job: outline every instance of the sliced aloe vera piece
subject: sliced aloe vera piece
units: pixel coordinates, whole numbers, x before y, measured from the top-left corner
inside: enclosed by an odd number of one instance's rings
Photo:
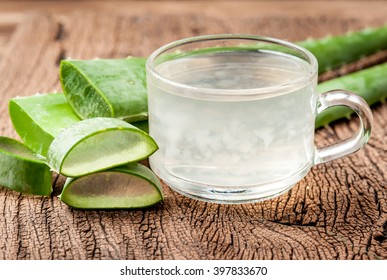
[[[0,185],[19,192],[35,195],[49,196],[52,191],[51,178],[52,180],[52,174],[48,166],[36,156],[33,153],[29,148],[16,140],[5,137],[0,137]]]
[[[23,141],[33,152],[45,156],[52,141],[60,132],[64,128],[79,121],[80,120],[68,103],[64,95],[60,93],[55,94],[42,94],[26,97],[12,98],[9,102],[9,111],[12,122],[15,129]]]
[[[146,58],[131,57],[124,59],[106,59],[84,60],[63,60],[60,65],[60,79],[63,91],[71,105],[80,118],[111,117],[123,119],[128,122],[138,121],[147,119],[147,100],[146,81],[145,66]]]
[[[47,162],[52,169],[61,174],[71,177],[76,177],[122,165],[131,162],[135,162],[148,157],[158,149],[156,142],[145,132],[122,120],[111,118],[101,118],[103,117],[83,120],[68,127],[61,132],[54,140],[50,146],[47,156]]]
[[[72,207],[86,209],[105,209],[142,208],[151,206],[163,200],[163,194],[161,185],[158,179],[151,170],[144,166],[136,163],[133,163],[104,171],[90,174],[82,177],[67,179],[62,192],[60,196],[60,200]]]

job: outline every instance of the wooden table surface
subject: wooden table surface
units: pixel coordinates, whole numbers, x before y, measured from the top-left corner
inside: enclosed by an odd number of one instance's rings
[[[387,104],[373,105],[374,131],[368,145],[357,153],[335,161],[313,167],[310,173],[290,191],[280,197],[259,203],[240,205],[221,205],[201,202],[184,197],[172,191],[164,184],[165,202],[145,210],[93,211],[74,210],[59,201],[57,197],[63,187],[64,176],[53,176],[54,194],[50,197],[31,197],[0,187],[0,259],[387,259],[387,153]],[[248,33],[264,35],[295,41],[386,24],[387,1],[292,1],[283,1],[104,1],[38,1],[0,1],[0,135],[19,139],[12,127],[7,110],[8,99],[14,96],[26,96],[41,92],[61,91],[58,76],[58,64],[62,58],[115,58],[129,56],[145,56],[161,45],[180,38],[201,34],[218,33]],[[316,144],[321,146],[349,137],[357,130],[357,119],[337,123],[316,132]],[[351,68],[361,68],[368,63],[364,60]],[[324,77],[332,77],[343,72],[337,71]]]

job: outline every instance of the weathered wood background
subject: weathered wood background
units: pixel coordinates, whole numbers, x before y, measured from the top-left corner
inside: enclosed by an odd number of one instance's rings
[[[57,199],[64,182],[63,176],[53,176],[54,194],[48,198],[27,196],[0,187],[0,259],[387,259],[387,152],[387,104],[379,104],[373,107],[374,127],[372,138],[365,148],[353,155],[325,164],[314,167],[310,173],[289,192],[277,198],[259,203],[240,205],[219,205],[196,201],[177,194],[164,185],[166,197],[164,202],[150,209],[134,211],[85,211],[71,209]],[[258,4],[240,2],[241,13],[235,10],[235,4],[215,4],[208,10],[198,13],[188,4],[181,4],[169,11],[170,3],[160,7],[162,13],[157,13],[157,4],[146,2],[145,8],[138,8],[139,13],[128,13],[119,9],[90,9],[60,8],[60,11],[39,9],[28,13],[9,4],[0,5],[0,16],[9,11],[16,17],[15,24],[8,24],[0,19],[0,34],[4,35],[0,41],[0,135],[18,138],[11,125],[7,109],[7,102],[10,97],[46,92],[60,91],[58,76],[58,62],[65,57],[84,59],[97,57],[106,58],[133,56],[147,56],[151,51],[165,43],[184,37],[212,33],[251,33],[271,36],[294,41],[384,24],[386,19],[375,10],[375,17],[351,14],[340,18],[333,4],[332,13],[261,13]],[[357,129],[357,120],[341,122],[317,131],[316,142],[320,146],[350,137]],[[348,69],[355,69],[377,62],[387,61],[387,54],[381,54],[353,65]],[[346,72],[347,68],[326,75],[325,79]],[[255,5],[256,15],[250,9]],[[131,8],[127,2],[123,7]],[[368,1],[363,4],[366,10]],[[279,10],[282,4],[276,3]],[[321,6],[324,12],[328,8]]]

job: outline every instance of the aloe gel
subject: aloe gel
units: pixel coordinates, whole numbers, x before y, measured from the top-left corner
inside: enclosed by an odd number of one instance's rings
[[[47,156],[47,164],[54,170],[59,173],[69,177],[78,177],[95,172],[126,164],[130,162],[136,162],[148,157],[158,149],[156,142],[146,133],[138,128],[121,120],[113,118],[101,118],[103,117],[83,120],[64,129],[54,140],[51,144]]]
[[[60,200],[72,207],[86,209],[115,209],[142,208],[151,206],[163,200],[163,191],[159,180],[151,170],[140,164],[134,163],[95,173],[76,178],[68,178],[60,196]]]

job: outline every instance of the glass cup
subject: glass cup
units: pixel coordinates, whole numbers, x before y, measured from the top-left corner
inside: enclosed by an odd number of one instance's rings
[[[265,37],[245,35],[209,35],[185,39],[165,45],[151,54],[147,61],[147,78],[149,121],[149,132],[159,145],[159,150],[150,157],[150,165],[154,172],[174,190],[189,197],[217,203],[241,203],[254,202],[275,197],[287,191],[307,174],[312,166],[342,157],[358,150],[368,141],[371,132],[372,118],[371,110],[361,97],[344,90],[336,90],[321,94],[316,91],[318,66],[316,59],[308,50],[286,41]],[[315,119],[317,114],[329,107],[338,105],[347,106],[354,110],[360,118],[360,128],[354,137],[327,147],[316,148],[314,144]]]

